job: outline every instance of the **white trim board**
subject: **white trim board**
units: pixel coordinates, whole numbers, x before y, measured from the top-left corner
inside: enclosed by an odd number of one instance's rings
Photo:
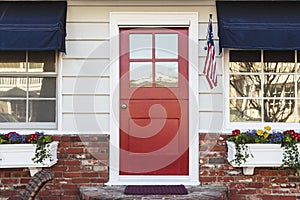
[[[199,185],[199,147],[198,124],[199,113],[198,102],[198,50],[198,12],[142,12],[111,12],[110,15],[110,92],[111,96],[110,101],[110,140],[109,175],[109,181],[106,185],[150,184],[156,184],[160,183],[165,184],[174,184]],[[189,176],[119,176],[119,92],[119,27],[189,27],[189,100]]]

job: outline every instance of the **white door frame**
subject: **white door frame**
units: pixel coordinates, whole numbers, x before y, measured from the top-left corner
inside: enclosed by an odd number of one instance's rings
[[[198,125],[199,121],[198,94],[198,27],[198,12],[111,12],[110,15],[110,139],[109,162],[109,181],[106,185],[137,185],[170,184],[199,185],[199,146]],[[119,29],[123,27],[189,27],[189,39],[188,43],[189,49],[188,53],[189,65],[189,176],[149,176],[119,175],[119,99]]]

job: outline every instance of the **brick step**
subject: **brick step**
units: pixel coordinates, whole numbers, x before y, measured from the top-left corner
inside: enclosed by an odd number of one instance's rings
[[[144,195],[146,196],[140,195],[125,195],[124,192],[125,186],[113,186],[93,187],[81,186],[80,189],[80,196],[81,200],[112,200],[116,199],[121,200],[174,200],[228,200],[228,189],[225,187],[214,187],[192,186],[186,186],[188,193],[187,195]]]

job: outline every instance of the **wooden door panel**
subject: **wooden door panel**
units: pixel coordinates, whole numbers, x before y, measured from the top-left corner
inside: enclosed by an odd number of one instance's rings
[[[120,32],[120,126],[120,166],[119,171],[120,175],[189,175],[189,156],[188,101],[188,44],[188,28],[160,29],[152,29],[121,29]],[[155,40],[158,38],[167,38],[168,36],[178,39],[178,52],[171,54],[170,58],[164,57],[165,55],[160,48],[157,52]],[[149,40],[148,44],[152,48],[145,48],[148,52],[146,56],[134,54],[131,57],[130,45],[140,45],[137,43],[132,43],[131,39],[140,37],[145,38]],[[162,46],[168,46],[162,39]],[[161,56],[155,55],[160,51]],[[139,33],[139,35],[130,35]]]

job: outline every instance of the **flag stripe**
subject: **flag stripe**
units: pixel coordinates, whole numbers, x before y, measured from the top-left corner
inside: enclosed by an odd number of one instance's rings
[[[215,48],[213,39],[212,22],[212,18],[210,17],[208,25],[207,40],[207,53],[205,62],[203,72],[205,75],[211,89],[212,89],[217,86],[217,76],[216,69],[215,52]]]

